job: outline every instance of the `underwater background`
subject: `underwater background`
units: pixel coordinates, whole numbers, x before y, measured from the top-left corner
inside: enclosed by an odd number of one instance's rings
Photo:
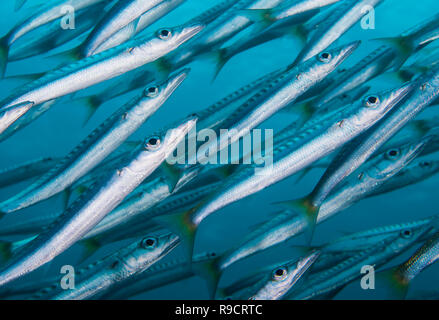
[[[243,53],[231,59],[216,79],[212,81],[215,70],[213,62],[208,58],[200,58],[190,64],[191,72],[188,78],[172,96],[129,140],[139,139],[182,118],[191,112],[203,109],[247,83],[269,72],[292,62],[302,47],[300,42],[289,35]],[[113,112],[139,92],[136,91],[105,103],[84,127],[84,122],[87,112],[83,105],[64,98],[48,112],[28,126],[0,144],[0,167],[4,168],[42,157],[63,157]],[[439,175],[425,181],[388,194],[363,200],[317,227],[312,245],[319,245],[348,233],[384,225],[410,221],[437,214]],[[271,187],[220,210],[207,219],[200,228],[196,239],[195,252],[210,251],[222,252],[234,246],[257,224],[268,219],[281,209],[272,203],[301,197],[309,193],[323,173],[323,169],[315,169],[298,183],[297,176],[293,176]],[[361,47],[340,66],[349,67],[381,44],[372,39],[395,36],[439,11],[437,0],[387,0],[375,10],[375,30],[363,30],[358,24],[339,39],[333,46],[361,39]],[[300,251],[293,246],[303,244],[302,236],[296,238],[237,263],[227,270],[221,280],[221,286],[248,274],[260,267],[300,256]],[[208,295],[204,281],[198,277],[194,277],[136,296],[137,299],[207,299]],[[190,0],[147,29],[142,34],[150,33],[161,27],[180,25],[220,1],[206,0]],[[50,2],[31,0],[21,11],[14,13],[12,0],[2,0],[0,4],[0,33],[4,34],[22,17],[32,12],[32,6]],[[74,246],[52,262],[20,280],[27,281],[57,274],[62,266],[68,264],[73,266],[77,263],[80,249]],[[34,215],[55,213],[62,210],[62,194],[3,219],[0,223],[5,224],[14,219],[23,219]],[[420,274],[412,284],[408,297],[415,297],[423,292],[436,290],[439,277],[439,265],[435,264]],[[8,65],[7,75],[34,73],[54,68],[49,59],[36,57],[20,62],[13,62]],[[357,295],[359,280],[352,283],[337,295],[336,299],[374,298],[373,290]],[[262,126],[277,131],[294,121],[295,115],[282,113],[274,116]],[[23,84],[22,80],[6,79],[1,81],[0,94],[3,98],[9,95],[13,89]],[[0,201],[5,200],[28,185],[30,180],[7,188],[0,189]],[[397,85],[381,79],[371,81],[372,89],[368,92],[377,92]],[[103,248],[88,261],[94,260],[126,245],[127,241]],[[182,248],[178,248],[159,263],[184,257]],[[394,265],[408,258],[416,246],[388,264]],[[429,117],[439,112],[433,108],[423,112],[419,118]],[[111,81],[83,91],[79,95],[110,85]],[[72,42],[53,51],[62,51],[73,46]],[[437,159],[437,154],[428,157]]]

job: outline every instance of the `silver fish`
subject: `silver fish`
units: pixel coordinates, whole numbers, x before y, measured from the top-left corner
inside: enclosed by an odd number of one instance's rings
[[[133,21],[136,20],[144,13],[158,5],[165,0],[151,0],[147,1],[141,0],[122,0],[117,2],[92,31],[82,46],[82,57],[87,57],[93,55],[96,49],[106,41],[110,37]]]
[[[175,49],[194,36],[203,29],[203,25],[192,25],[169,29],[161,29],[153,36],[131,42],[84,59],[55,71],[51,72],[39,79],[25,86],[20,90],[2,102],[0,110],[3,114],[0,119],[0,133],[3,132],[33,106],[72,93],[118,76],[142,66],[157,59]]]
[[[50,158],[45,158],[33,160],[28,162],[22,163],[15,166],[0,170],[0,187],[4,187],[18,183],[38,176],[47,172],[60,159]]]
[[[32,271],[50,261],[83,237],[109,213],[120,204],[127,195],[131,192],[162,164],[174,150],[188,132],[196,124],[196,117],[191,117],[180,125],[164,134],[146,139],[144,146],[134,154],[131,161],[123,167],[109,174],[100,184],[85,194],[72,204],[66,211],[45,233],[41,234],[25,248],[21,252],[18,257],[0,272],[0,285],[3,285]]]
[[[324,24],[320,25],[307,44],[298,55],[294,63],[294,65],[309,59],[327,48],[364,16],[367,12],[364,8],[368,6],[374,7],[381,3],[384,0],[347,0],[337,5],[332,12],[332,14],[328,20]]]
[[[179,244],[179,240],[177,236],[173,234],[168,234],[157,237],[145,237],[140,242],[138,241],[121,250],[113,259],[110,259],[110,264],[85,280],[75,284],[75,289],[71,290],[65,290],[51,298],[54,300],[80,300],[94,298],[98,297],[116,285],[122,283],[128,279],[142,273],[155,263],[159,261],[175,248]]]
[[[185,0],[164,0],[152,8],[147,11],[135,20],[113,34],[109,37],[103,42],[94,50],[93,54],[96,54],[106,50],[110,49],[123,43],[129,40],[136,35],[158,20],[165,16],[173,10],[182,4]]]
[[[189,70],[187,69],[170,78],[167,82],[157,85],[151,85],[144,89],[142,95],[122,107],[106,120],[86,138],[66,157],[56,166],[51,171],[44,175],[36,182],[10,199],[0,204],[0,212],[7,213],[11,213],[34,204],[51,197],[67,188],[97,165],[119,146],[132,134],[153,114],[161,107],[186,78]]]
[[[17,25],[8,32],[4,37],[0,39],[0,71],[2,78],[4,75],[9,53],[9,48],[15,41],[31,31],[37,28],[61,17],[65,15],[64,9],[69,6],[74,8],[77,11],[103,1],[109,3],[113,0],[61,0],[55,5],[50,3],[33,15]]]
[[[253,166],[246,167],[229,177],[222,187],[190,211],[168,216],[160,217],[161,223],[181,235],[182,241],[191,254],[197,228],[204,219],[221,208],[255,193],[288,177],[327,155],[366,130],[379,120],[413,89],[413,84],[407,84],[400,88],[388,91],[379,95],[371,95],[359,103],[351,106],[343,113],[336,113],[336,115],[329,115],[326,120],[310,128],[304,127],[303,132],[284,146],[279,146],[273,151],[275,155],[273,165],[257,169]]]

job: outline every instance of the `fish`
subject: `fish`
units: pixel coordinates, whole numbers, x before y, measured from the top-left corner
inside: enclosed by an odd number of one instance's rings
[[[146,139],[144,145],[134,152],[129,163],[119,167],[111,172],[97,185],[77,200],[42,234],[32,241],[18,253],[17,258],[12,261],[0,271],[0,286],[10,282],[40,267],[53,259],[83,237],[109,213],[121,203],[123,199],[159,167],[174,150],[184,137],[196,124],[196,116],[192,116],[174,128]]]
[[[43,7],[30,17],[19,23],[14,27],[4,36],[0,40],[0,74],[3,79],[6,69],[6,67],[9,54],[9,49],[12,44],[27,33],[37,28],[61,17],[65,15],[63,9],[67,6],[73,7],[77,11],[88,7],[103,1],[109,3],[113,0],[63,0],[58,2],[54,7],[53,4],[49,4]]]
[[[87,58],[49,73],[41,78],[26,85],[1,103],[0,134],[4,131],[34,106],[72,93],[118,76],[142,66],[157,59],[173,50],[197,34],[203,29],[203,25],[191,25],[168,29],[160,29],[154,36],[148,36],[143,39],[136,39],[128,43]]]
[[[253,292],[248,299],[251,300],[281,300],[294,286],[302,277],[318,258],[320,255],[320,251],[315,251],[304,257],[276,268],[272,272],[269,277],[261,281],[262,283],[256,284],[257,290],[252,289]]]
[[[198,272],[205,277],[210,287],[214,290],[223,272],[234,263],[261,251],[283,242],[306,231],[307,225],[307,221],[301,216],[291,209],[287,201],[284,205],[288,210],[284,212],[276,213],[271,220],[258,226],[237,245],[223,253],[208,263],[197,265]],[[370,162],[361,174],[362,178],[346,182],[346,186],[327,200],[322,206],[315,223],[320,223],[331,217],[340,211],[352,205],[356,202],[367,197],[367,195],[399,172],[412,161],[422,150],[429,139],[423,141],[402,147],[399,157],[387,159],[386,153],[379,155]]]
[[[45,25],[27,34],[15,42],[11,48],[9,53],[8,62],[20,61],[28,58],[47,53],[49,51],[59,47],[79,37],[93,27],[98,19],[105,13],[106,2],[101,2],[76,12],[75,21],[79,22],[75,25],[75,29],[69,30],[69,32],[63,32],[64,30],[60,28],[60,19],[55,20],[48,26]]]
[[[52,157],[45,157],[29,161],[4,169],[0,170],[0,189],[17,183],[37,177],[42,174],[47,172],[59,159]]]
[[[117,284],[121,284],[128,279],[142,273],[155,263],[161,260],[175,248],[179,244],[179,240],[177,236],[173,234],[167,234],[156,237],[152,236],[148,236],[130,245],[119,252],[109,261],[109,265],[79,283],[75,283],[75,288],[72,290],[66,290],[53,296],[50,300],[80,300],[94,298],[98,297],[108,290],[109,290]]]
[[[126,299],[151,290],[195,276],[192,270],[190,263],[184,259],[178,259],[160,264],[156,264],[152,266],[143,273],[129,279],[123,286],[119,286],[106,292],[101,298],[105,300]],[[194,257],[194,263],[201,262],[208,260],[215,256],[215,252],[204,252],[195,256]]]
[[[286,71],[273,82],[268,84],[248,100],[230,116],[230,120],[222,124],[228,130],[226,134],[221,135],[217,140],[205,144],[198,150],[196,154],[190,156],[187,163],[203,163],[208,161],[214,149],[213,156],[216,156],[218,152],[247,134],[254,128],[269,118],[278,111],[290,104],[309,89],[321,81],[344,61],[348,57],[350,56],[359,45],[359,42],[353,42],[326,52],[320,53],[316,58],[311,60],[292,69],[287,68]]]
[[[260,24],[264,27],[270,26],[274,23],[293,16],[309,11],[322,8],[331,5],[340,1],[341,0],[303,0],[284,4],[280,4],[280,5],[274,8],[264,9],[250,9],[245,12],[250,18]]]
[[[120,108],[71,151],[59,164],[33,184],[13,197],[0,204],[0,213],[11,213],[35,204],[51,197],[71,186],[74,182],[96,166],[117,148],[131,135],[152,115],[163,105],[187,77],[190,70],[186,69],[173,76],[164,83],[148,85],[139,96]]]
[[[439,92],[439,88],[436,83],[437,81],[437,70],[432,69],[429,74],[418,80],[413,84],[416,88],[404,102],[375,126],[346,145],[332,161],[314,189],[309,195],[295,201],[294,208],[299,214],[314,217],[318,215],[319,208],[322,202],[338,184],[351,174],[387,141],[414,117],[418,114],[436,97]],[[293,207],[293,201],[289,203]]]
[[[387,91],[378,95],[371,95],[359,102],[354,104],[343,113],[337,113],[316,126],[309,128],[304,127],[302,131],[295,140],[291,140],[286,146],[279,146],[272,152],[275,154],[273,164],[255,171],[255,166],[247,166],[235,173],[226,180],[221,188],[192,209],[188,211],[162,217],[158,221],[181,236],[182,242],[187,249],[189,257],[192,251],[196,230],[203,220],[216,211],[230,204],[262,190],[298,172],[314,162],[329,154],[368,129],[385,115],[413,89],[413,84],[409,83],[399,88]],[[313,218],[306,217],[311,226]]]
[[[103,51],[107,50],[124,43],[129,40],[137,34],[141,32],[154,23],[165,16],[172,11],[184,3],[187,0],[164,0],[147,11],[135,20],[119,30],[113,34],[98,46],[94,49],[93,54],[99,53]]]
[[[261,31],[257,25],[252,30],[249,35],[247,34],[234,41],[232,44],[220,48],[210,54],[216,64],[215,79],[227,63],[230,60],[234,57],[243,52],[281,37],[289,35],[292,35],[295,26],[306,21],[316,14],[316,10],[311,10],[298,15],[287,18]]]
[[[301,51],[298,55],[293,65],[296,65],[309,59],[327,48],[342,35],[358,22],[361,18],[367,14],[367,11],[363,9],[368,6],[377,7],[383,0],[346,0],[348,1],[341,2],[333,9],[329,19],[319,26],[304,48]]]
[[[438,254],[439,242],[439,232],[436,231],[421,247],[416,250],[417,251],[401,264],[386,270],[377,273],[377,290],[387,287],[388,291],[388,295],[387,298],[394,299],[404,299],[407,295],[410,283],[426,268],[436,262],[439,256]]]
[[[325,298],[333,297],[349,283],[361,277],[360,269],[366,265],[374,265],[378,268],[388,262],[415,245],[419,239],[427,233],[431,232],[432,226],[430,225],[423,226],[411,229],[409,233],[399,232],[391,234],[386,238],[373,246],[359,252],[355,255],[329,269],[316,274],[309,277],[308,281],[303,283],[303,288],[300,292],[293,290],[287,298],[290,300],[303,300]]]
[[[106,40],[128,24],[136,20],[144,13],[160,4],[164,0],[151,0],[147,1],[139,0],[123,0],[117,2],[97,25],[87,38],[81,48],[82,58],[88,57],[94,54],[96,49],[106,41]]]

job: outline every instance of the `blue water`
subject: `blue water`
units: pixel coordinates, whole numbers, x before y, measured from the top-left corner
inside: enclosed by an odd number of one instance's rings
[[[292,62],[301,48],[300,42],[288,37],[284,37],[251,50],[233,58],[215,81],[211,82],[214,71],[213,63],[208,59],[200,59],[190,65],[192,70],[190,76],[166,103],[133,137],[141,139],[154,131],[178,120],[190,113],[208,106],[239,87],[264,74]],[[0,143],[0,167],[7,167],[43,156],[63,157],[115,110],[138,93],[134,92],[105,104],[87,125],[83,126],[86,110],[80,105],[67,101],[57,105],[36,121],[6,141]],[[362,201],[316,228],[314,244],[322,244],[347,232],[359,231],[378,226],[413,220],[436,214],[438,177],[434,177],[421,183],[381,196]],[[298,184],[294,176],[265,190],[219,211],[205,221],[198,232],[195,251],[214,250],[222,252],[238,243],[251,228],[259,222],[272,218],[270,214],[280,209],[271,204],[278,201],[301,197],[309,192],[318,180],[323,171],[315,170]],[[376,11],[376,30],[363,30],[357,25],[337,41],[334,46],[359,39],[363,40],[362,46],[345,62],[344,67],[353,64],[378,45],[371,39],[394,36],[434,14],[439,9],[436,0],[386,0]],[[220,284],[225,284],[238,277],[249,273],[261,266],[281,261],[298,254],[292,245],[302,243],[298,238],[240,262],[226,271]],[[204,280],[194,277],[144,294],[136,298],[155,299],[204,299],[208,297]],[[172,26],[181,24],[219,1],[189,0],[181,7],[149,28],[144,33],[151,32],[162,26]],[[0,13],[3,17],[0,21],[1,34],[6,33],[20,18],[32,12],[31,6],[48,1],[29,0],[29,4],[18,13],[13,13],[13,0],[7,0],[0,3]],[[21,281],[28,281],[59,273],[60,265],[75,264],[77,249],[73,248]],[[45,57],[36,57],[25,61],[9,64],[7,75],[38,72],[54,67]],[[13,219],[24,219],[33,215],[60,212],[63,198],[58,196],[21,212],[15,218],[7,217],[0,223],[7,223]],[[434,265],[416,278],[410,290],[410,294],[424,291],[437,290],[436,286],[439,275],[439,265]],[[279,128],[294,120],[294,115],[275,115],[264,127]],[[25,182],[0,190],[0,200],[6,199],[24,188],[30,182]],[[1,82],[0,93],[2,97],[8,96],[12,89],[23,83],[15,80],[6,80]],[[372,81],[372,93],[393,85],[382,81]],[[339,294],[337,298],[353,298],[349,287]],[[183,250],[180,248],[164,259],[183,257]],[[410,251],[390,263],[396,264],[409,256],[414,251]],[[96,259],[111,251],[106,247],[91,259]],[[428,111],[420,117],[430,117],[436,111]],[[60,51],[72,46],[73,42],[56,51]],[[357,281],[350,286],[360,286]]]

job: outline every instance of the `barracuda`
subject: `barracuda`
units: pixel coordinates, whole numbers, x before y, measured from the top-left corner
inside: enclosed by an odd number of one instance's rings
[[[284,265],[278,267],[273,270],[269,277],[254,285],[257,289],[251,288],[252,293],[248,300],[281,300],[285,294],[287,294],[302,277],[318,258],[320,255],[320,251],[316,251],[298,260],[291,261]]]
[[[136,69],[165,55],[179,46],[194,36],[204,28],[201,24],[170,29],[159,30],[157,34],[152,37],[136,40],[79,61],[55,71],[51,72],[39,79],[30,83],[1,103],[0,134],[4,131],[34,106],[80,90],[121,75],[128,71]]]
[[[9,48],[15,41],[31,31],[37,28],[61,17],[65,14],[62,9],[67,6],[71,6],[77,11],[101,2],[111,3],[113,0],[60,0],[56,5],[50,4],[22,22],[9,31],[7,35],[0,39],[0,71],[2,78],[4,75],[9,53]]]
[[[332,297],[335,295],[348,284],[361,276],[360,269],[365,265],[374,265],[378,267],[383,265],[413,246],[423,236],[427,233],[431,232],[433,226],[427,225],[410,230],[409,234],[402,232],[390,235],[382,241],[327,270],[323,271],[312,276],[303,285],[303,291],[299,292],[291,292],[287,298],[294,300],[314,299],[324,297]]]
[[[340,65],[358,46],[360,42],[356,42],[322,53],[313,59],[292,69],[288,69],[276,79],[268,84],[260,90],[240,107],[231,116],[229,121],[223,122],[223,126],[228,129],[227,135],[222,135],[216,140],[204,145],[197,152],[189,158],[188,163],[202,163],[209,160],[212,156],[216,157],[218,152],[239,139],[249,133],[251,129],[257,126],[272,116],[276,112],[290,104],[309,89],[321,81]]]
[[[357,138],[345,146],[333,160],[325,172],[312,192],[303,198],[296,201],[295,210],[300,214],[313,217],[318,216],[319,208],[325,199],[338,184],[351,174],[385,143],[411,120],[432,102],[439,93],[439,80],[438,67],[415,82],[416,89],[400,106],[367,132]]]
[[[122,0],[117,2],[92,31],[82,46],[82,56],[87,57],[93,55],[96,49],[119,30],[135,20],[138,20],[141,15],[158,5],[165,0],[151,0],[147,1],[141,0]]]
[[[192,253],[196,231],[203,220],[218,210],[237,201],[264,189],[298,172],[318,160],[329,154],[366,130],[379,120],[413,89],[413,84],[408,84],[400,88],[388,91],[376,96],[369,96],[360,103],[352,105],[343,113],[338,113],[334,116],[330,116],[316,126],[304,129],[296,138],[283,146],[278,146],[274,151],[274,165],[256,170],[255,166],[246,167],[234,174],[225,181],[223,187],[191,210],[173,215],[161,217],[160,221],[165,226],[169,227],[181,236],[182,240],[191,255]],[[313,222],[312,218],[308,218],[309,223]]]
[[[273,219],[263,224],[252,232],[240,243],[236,246],[228,250],[209,263],[198,266],[198,272],[205,277],[212,291],[214,291],[223,271],[234,263],[261,251],[283,242],[305,231],[307,227],[307,221],[293,211],[288,211],[276,214]],[[328,205],[324,204],[317,218],[316,223],[321,223],[343,209],[364,198],[370,192],[376,189],[386,181],[395,175],[419,154],[429,139],[427,139],[419,143],[412,145],[404,146],[401,150],[399,156],[388,159],[386,153],[380,155],[365,168],[361,180],[357,179],[347,182],[345,188],[326,201],[329,203],[334,202],[337,206]],[[289,207],[290,203],[285,203]]]
[[[155,22],[162,18],[182,4],[187,0],[163,0],[158,4],[152,8],[147,11],[138,18],[110,36],[106,40],[96,47],[92,54],[96,54],[106,50],[110,49],[123,43],[129,40],[136,35],[151,25]]]
[[[157,237],[147,237],[130,245],[116,254],[113,259],[109,259],[109,265],[79,283],[75,283],[75,289],[61,292],[50,299],[54,300],[80,300],[94,298],[98,297],[116,285],[122,283],[132,277],[142,273],[155,263],[160,260],[168,254],[179,244],[179,240],[177,236],[173,234],[169,234]]]
[[[37,159],[11,167],[4,169],[0,170],[0,187],[4,187],[18,183],[38,176],[45,173],[50,170],[53,166],[60,159],[50,158]]]
[[[102,181],[72,204],[61,217],[52,224],[45,233],[41,234],[20,252],[18,257],[0,272],[0,286],[10,282],[34,270],[50,261],[79,240],[101,221],[105,216],[119,205],[124,199],[129,194],[165,161],[183,139],[186,134],[195,126],[196,118],[192,117],[184,121],[181,125],[162,134],[146,139],[144,146],[134,153],[130,162],[118,170],[109,173]]]
[[[36,182],[10,199],[0,204],[0,211],[4,213],[10,213],[27,207],[49,198],[64,190],[96,166],[118,147],[132,134],[153,114],[161,107],[186,78],[189,70],[187,69],[171,78],[167,82],[157,85],[153,85],[145,88],[141,96],[119,109],[96,129],[76,147],[73,151],[48,173],[44,175]]]
[[[329,17],[324,23],[320,25],[306,45],[299,54],[294,63],[297,64],[307,60],[326,49],[342,35],[346,32],[368,12],[364,10],[365,5],[375,7],[380,4],[383,0],[349,0],[339,3],[334,9]]]

